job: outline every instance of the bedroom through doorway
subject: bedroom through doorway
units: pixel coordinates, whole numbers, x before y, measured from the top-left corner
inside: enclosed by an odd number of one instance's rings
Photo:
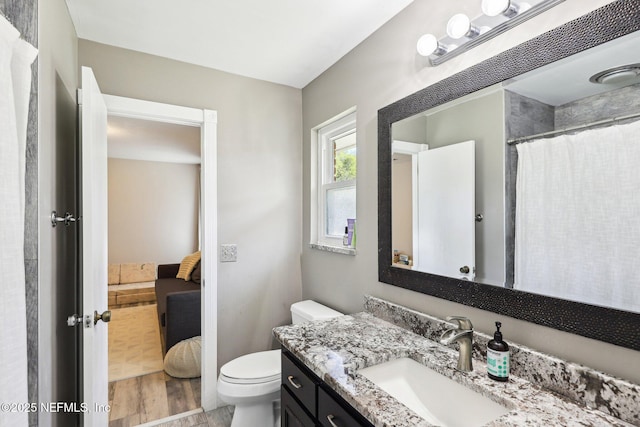
[[[108,135],[109,277],[108,284],[109,308],[112,312],[112,319],[109,325],[109,403],[111,407],[109,424],[114,426],[142,424],[201,409],[201,381],[199,375],[192,378],[177,378],[164,371],[164,361],[167,351],[163,330],[165,319],[160,312],[155,287],[158,271],[169,265],[179,265],[184,257],[200,249],[200,222],[201,130],[197,127],[132,118],[110,116],[108,120]]]

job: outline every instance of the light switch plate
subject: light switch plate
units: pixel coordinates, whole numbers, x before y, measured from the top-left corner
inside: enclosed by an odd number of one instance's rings
[[[220,252],[220,262],[237,262],[237,244],[222,244]]]

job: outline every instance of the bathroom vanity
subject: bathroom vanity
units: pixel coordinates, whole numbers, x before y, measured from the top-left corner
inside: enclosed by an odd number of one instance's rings
[[[336,426],[373,426],[350,405],[336,393],[289,351],[283,348],[282,353],[282,385],[281,389],[282,427],[313,427],[319,424],[331,427]]]
[[[485,352],[489,336],[474,332],[474,370],[468,373],[455,370],[458,354],[455,348],[441,345],[436,340],[451,324],[439,319],[367,295],[363,312],[326,321],[274,328],[274,335],[282,345],[282,426],[395,426],[399,427],[445,425],[454,425],[443,419],[465,407],[465,401],[456,401],[455,396],[446,396],[453,403],[450,408],[432,408],[436,419],[429,421],[395,397],[358,372],[362,369],[403,358],[407,358],[502,406],[505,413],[479,425],[502,426],[544,425],[549,426],[585,425],[598,426],[623,426],[640,425],[640,386],[511,343],[512,369],[508,382],[497,382],[487,378]]]

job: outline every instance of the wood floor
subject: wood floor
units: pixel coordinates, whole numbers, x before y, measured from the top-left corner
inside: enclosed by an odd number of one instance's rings
[[[109,427],[129,427],[155,421],[201,408],[201,379],[180,379],[171,377],[161,370],[153,373],[110,382],[108,391],[111,410],[109,416]],[[164,427],[230,427],[233,414],[233,406],[227,406],[205,413],[201,412],[156,425]],[[140,343],[142,332],[126,329],[113,331],[114,335],[110,334],[110,362],[113,362],[112,350],[123,352],[123,361],[131,365],[140,357]],[[137,323],[128,321],[127,324],[149,324],[156,327],[155,334],[159,335],[157,328],[157,320],[155,315],[148,318],[140,318]],[[160,366],[153,369],[162,369],[162,352],[158,351],[157,358]],[[160,342],[152,345],[161,349]],[[110,364],[110,377],[114,368]],[[123,309],[125,313],[129,309]]]
[[[200,393],[201,387],[200,378],[192,379],[179,379],[169,376],[162,371],[150,374],[109,383],[109,403],[111,407],[109,427],[129,427],[179,414],[202,407]]]

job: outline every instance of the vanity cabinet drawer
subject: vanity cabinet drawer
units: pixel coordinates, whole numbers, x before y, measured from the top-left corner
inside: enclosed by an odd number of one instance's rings
[[[315,418],[316,414],[316,401],[317,385],[321,382],[318,378],[306,368],[294,361],[293,356],[283,351],[282,356],[282,384]]]
[[[314,420],[293,396],[292,396],[287,387],[283,385],[281,388],[281,427],[314,427],[317,425]]]
[[[318,411],[317,418],[322,427],[374,427],[368,421],[339,396],[333,396],[321,387],[318,387]]]

